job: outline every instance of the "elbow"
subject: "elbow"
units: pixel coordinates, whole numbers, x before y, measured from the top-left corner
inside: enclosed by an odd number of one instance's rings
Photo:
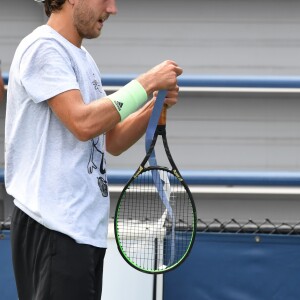
[[[84,142],[88,141],[95,137],[95,133],[90,129],[86,127],[82,124],[80,125],[79,124],[72,126],[72,128],[70,130],[72,133],[79,141]]]
[[[110,140],[106,135],[106,142],[107,140],[106,147],[107,152],[113,156],[119,156],[127,149],[123,149],[123,147],[122,146],[115,142],[114,143],[110,142]]]
[[[107,148],[107,152],[113,156],[119,156],[125,151],[118,150],[120,149],[115,149]]]
[[[75,133],[72,134],[78,139],[78,140],[82,142],[86,142],[92,139],[92,137],[86,135]]]
[[[114,134],[114,131],[108,131],[106,134],[106,151],[113,156],[118,156],[122,154],[122,153],[127,150],[124,147],[124,143],[121,142],[120,136]]]

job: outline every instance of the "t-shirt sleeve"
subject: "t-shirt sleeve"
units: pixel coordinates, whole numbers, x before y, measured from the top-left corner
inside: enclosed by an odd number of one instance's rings
[[[47,100],[63,92],[74,89],[79,89],[79,85],[74,72],[71,61],[66,52],[59,44],[54,41],[47,41],[39,40],[29,47],[23,55],[20,66],[20,80],[24,88],[33,101],[37,103]]]

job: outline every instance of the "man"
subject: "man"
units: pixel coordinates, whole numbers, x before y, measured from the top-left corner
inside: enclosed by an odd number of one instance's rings
[[[5,91],[4,88],[4,84],[2,76],[1,65],[1,60],[0,62],[0,102],[4,99],[4,95]]]
[[[84,300],[101,299],[103,262],[106,246],[109,206],[105,155],[106,151],[117,156],[133,145],[145,132],[155,100],[155,96],[147,102],[148,97],[160,89],[169,90],[165,102],[170,107],[176,103],[178,94],[177,78],[183,71],[174,61],[164,61],[108,97],[103,90],[99,71],[93,59],[82,45],[83,39],[98,37],[108,17],[117,13],[115,0],[44,0],[45,11],[49,19],[46,25],[41,26],[23,40],[16,51],[10,70],[5,135],[6,190],[14,197],[15,208],[12,218],[12,230],[11,234],[13,261],[18,292],[20,300]]]

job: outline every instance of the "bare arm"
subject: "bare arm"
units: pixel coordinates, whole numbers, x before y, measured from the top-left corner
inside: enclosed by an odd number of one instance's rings
[[[148,124],[154,105],[157,93],[154,93],[154,97],[139,110],[127,118],[122,122],[118,124],[110,131],[106,133],[107,150],[110,154],[115,155],[119,155],[125,151],[138,141],[144,134],[147,128]],[[166,95],[165,103],[170,107],[177,103],[178,93],[179,89],[177,85],[174,90],[168,92],[167,97]]]
[[[87,141],[112,129],[120,120],[120,116],[112,103],[109,99],[104,98],[99,101],[94,101],[89,104],[85,104],[79,90],[70,90],[54,97],[48,100],[48,104],[52,110],[60,120],[75,136],[77,138],[82,141]]]
[[[111,154],[116,156],[127,150],[129,148],[134,144],[142,137],[146,130],[148,123],[154,104],[154,98],[144,106],[136,112],[132,114],[122,122],[117,124],[115,127],[106,134],[106,139],[107,151]]]
[[[81,141],[86,141],[94,137],[112,130],[120,121],[120,116],[111,101],[107,98],[103,98],[99,101],[94,101],[89,104],[85,104],[79,90],[71,90],[60,94],[48,100],[48,104],[55,114],[68,129]],[[149,96],[153,91],[161,89],[176,90],[177,84],[177,76],[182,73],[182,69],[177,66],[177,64],[171,61],[165,61],[137,78]],[[109,135],[120,138],[122,134],[118,134],[120,127],[129,128],[135,126],[134,130],[138,130],[141,123],[143,133],[145,130],[145,125],[142,124],[149,118],[151,110],[151,104],[146,105],[141,110],[135,113],[126,120],[122,122],[117,126],[116,131],[112,131]],[[111,149],[112,153],[122,153],[128,146],[116,147],[109,137],[108,149]],[[142,134],[138,133],[136,138],[134,135],[128,135],[135,141]],[[134,117],[138,117],[137,121],[133,121]],[[128,130],[123,129],[127,134]]]

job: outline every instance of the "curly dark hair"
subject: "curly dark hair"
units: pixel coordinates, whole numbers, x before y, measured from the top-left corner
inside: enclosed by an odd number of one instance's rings
[[[62,9],[62,5],[64,4],[66,0],[44,0],[45,12],[48,17],[50,17],[51,13],[55,11],[58,11]]]

